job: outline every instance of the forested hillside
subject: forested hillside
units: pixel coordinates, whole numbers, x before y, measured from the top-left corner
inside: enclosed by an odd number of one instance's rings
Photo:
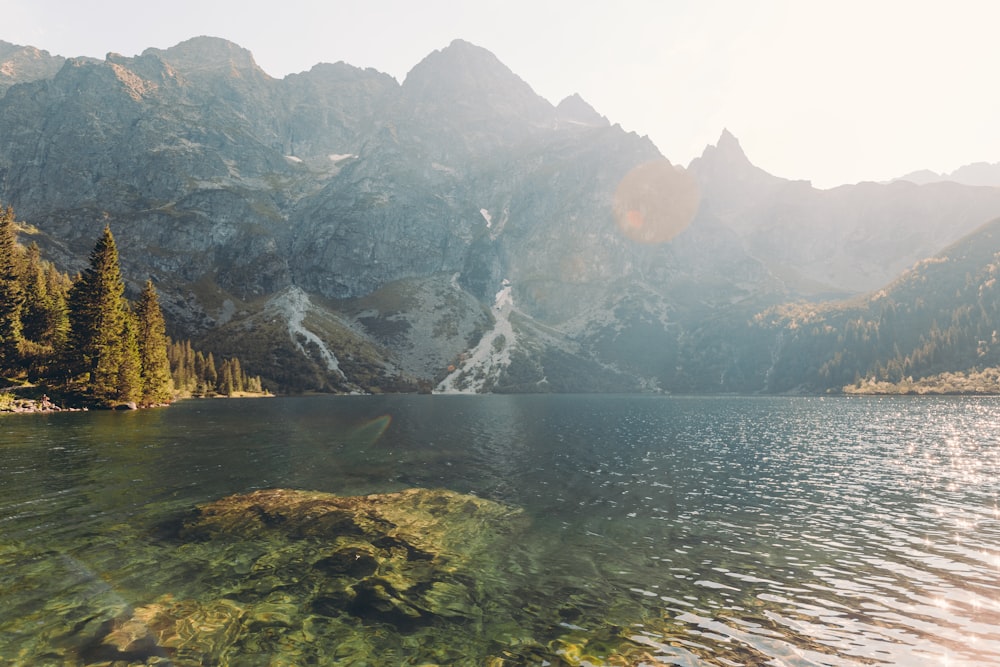
[[[921,261],[886,288],[862,299],[825,305],[799,304],[778,307],[756,316],[749,337],[759,343],[770,341],[773,362],[767,372],[766,391],[779,392],[795,390],[838,390],[925,391],[998,391],[1000,387],[990,387],[990,369],[1000,365],[1000,219],[989,223],[934,257]],[[979,378],[969,385],[968,377]]]

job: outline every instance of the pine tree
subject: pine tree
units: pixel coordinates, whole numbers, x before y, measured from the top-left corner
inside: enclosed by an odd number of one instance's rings
[[[121,338],[120,361],[115,396],[115,400],[122,403],[137,403],[141,400],[143,386],[141,357],[138,332],[139,326],[138,318],[126,304],[126,313]]]
[[[206,360],[204,354],[198,349],[195,354],[195,363],[194,367],[197,380],[197,384],[196,391],[197,395],[204,396],[208,394],[208,388],[205,379],[205,370]]]
[[[219,381],[218,392],[226,396],[232,396],[235,390],[235,385],[233,377],[232,368],[229,360],[225,359],[223,362],[219,372],[220,377]]]
[[[182,394],[187,391],[187,377],[186,370],[183,363],[183,343],[171,341],[168,350],[168,357],[170,361],[171,372],[175,390]]]
[[[19,349],[22,338],[22,327],[21,320],[24,298],[19,269],[20,261],[16,235],[15,216],[12,208],[0,209],[0,368],[7,369],[15,368],[19,359]]]
[[[68,328],[66,305],[66,294],[70,285],[69,278],[57,270],[51,263],[41,259],[41,253],[37,244],[32,243],[24,254],[24,259],[21,271],[23,292],[25,298],[21,316],[24,347],[22,354],[27,357],[34,356],[34,363],[44,366],[52,361],[53,352],[63,346]]]
[[[245,389],[245,376],[238,358],[234,357],[230,361],[231,374],[233,379],[233,385],[235,392],[243,392]]]
[[[172,396],[173,387],[168,356],[168,341],[164,319],[160,307],[157,293],[151,279],[147,281],[136,307],[136,315],[138,322],[139,353],[141,365],[141,394],[140,402],[145,405],[151,405],[169,402]]]
[[[188,392],[193,392],[197,390],[198,378],[195,369],[195,353],[191,344],[190,340],[185,340],[182,350],[182,356],[185,373],[187,380],[187,384],[185,388]]]
[[[124,295],[124,283],[121,274],[117,249],[110,227],[105,227],[104,233],[91,253],[89,266],[81,275],[71,288],[69,298],[70,335],[68,339],[66,360],[72,375],[83,383],[83,389],[100,402],[109,405],[124,400],[133,400],[135,387],[121,385],[123,381],[128,382],[133,369],[121,367],[132,362],[129,356],[133,353],[128,338],[128,320],[131,316]]]
[[[205,365],[205,382],[209,392],[213,392],[217,390],[218,379],[218,372],[215,363],[213,354],[209,351]]]
[[[21,315],[22,334],[25,339],[40,342],[45,338],[48,322],[49,297],[45,269],[40,256],[40,249],[36,243],[32,243],[27,250],[22,271],[22,284],[24,295],[24,302]]]
[[[67,303],[68,292],[73,283],[67,275],[58,271],[52,263],[46,261],[45,265],[46,289],[48,302],[47,323],[43,341],[51,346],[54,351],[60,349],[64,344],[69,332],[69,321]]]

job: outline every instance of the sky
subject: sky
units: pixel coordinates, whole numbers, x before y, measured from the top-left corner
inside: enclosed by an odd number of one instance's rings
[[[737,137],[752,163],[779,177],[808,180],[821,189],[866,180],[887,180],[922,168],[945,174],[972,162],[1000,162],[1000,89],[997,85],[996,45],[1000,3],[987,0],[607,0],[172,0],[155,3],[120,0],[0,0],[0,40],[40,48],[57,55],[103,57],[110,51],[131,57],[150,47],[167,48],[196,35],[227,38],[252,52],[259,66],[275,78],[307,70],[319,62],[342,62],[386,72],[402,82],[410,68],[457,37],[488,49],[551,103],[577,92],[611,122],[650,138],[671,162],[685,166],[727,129]]]

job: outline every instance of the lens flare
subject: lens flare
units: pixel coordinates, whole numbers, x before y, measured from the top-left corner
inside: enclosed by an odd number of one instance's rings
[[[619,185],[615,193],[614,208],[615,217],[619,228],[626,237],[637,242],[655,244],[668,242],[688,227],[696,214],[700,200],[699,190],[694,178],[681,168],[673,165],[666,158],[641,164],[629,171]]]
[[[370,445],[375,443],[384,433],[391,423],[392,418],[389,414],[379,416],[352,429],[347,435],[345,439],[348,443],[355,445]]]

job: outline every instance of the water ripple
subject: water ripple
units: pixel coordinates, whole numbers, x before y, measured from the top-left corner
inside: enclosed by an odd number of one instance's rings
[[[154,415],[104,415],[31,421],[9,438],[0,465],[0,560],[20,562],[29,579],[6,575],[11,610],[54,603],[41,562],[55,563],[53,585],[94,597],[96,607],[112,609],[120,603],[89,572],[117,571],[121,588],[136,595],[155,584],[149,572],[164,572],[161,589],[185,579],[168,561],[121,564],[126,532],[231,492],[281,485],[350,494],[397,490],[408,486],[445,487],[523,507],[533,521],[528,533],[509,545],[509,590],[525,591],[524,622],[577,636],[618,634],[663,664],[898,665],[946,664],[960,666],[1000,664],[1000,399],[813,398],[499,397],[367,397],[274,400],[245,409],[237,402],[183,404]],[[531,598],[563,600],[560,610],[538,608]],[[16,612],[0,611],[0,631]]]

